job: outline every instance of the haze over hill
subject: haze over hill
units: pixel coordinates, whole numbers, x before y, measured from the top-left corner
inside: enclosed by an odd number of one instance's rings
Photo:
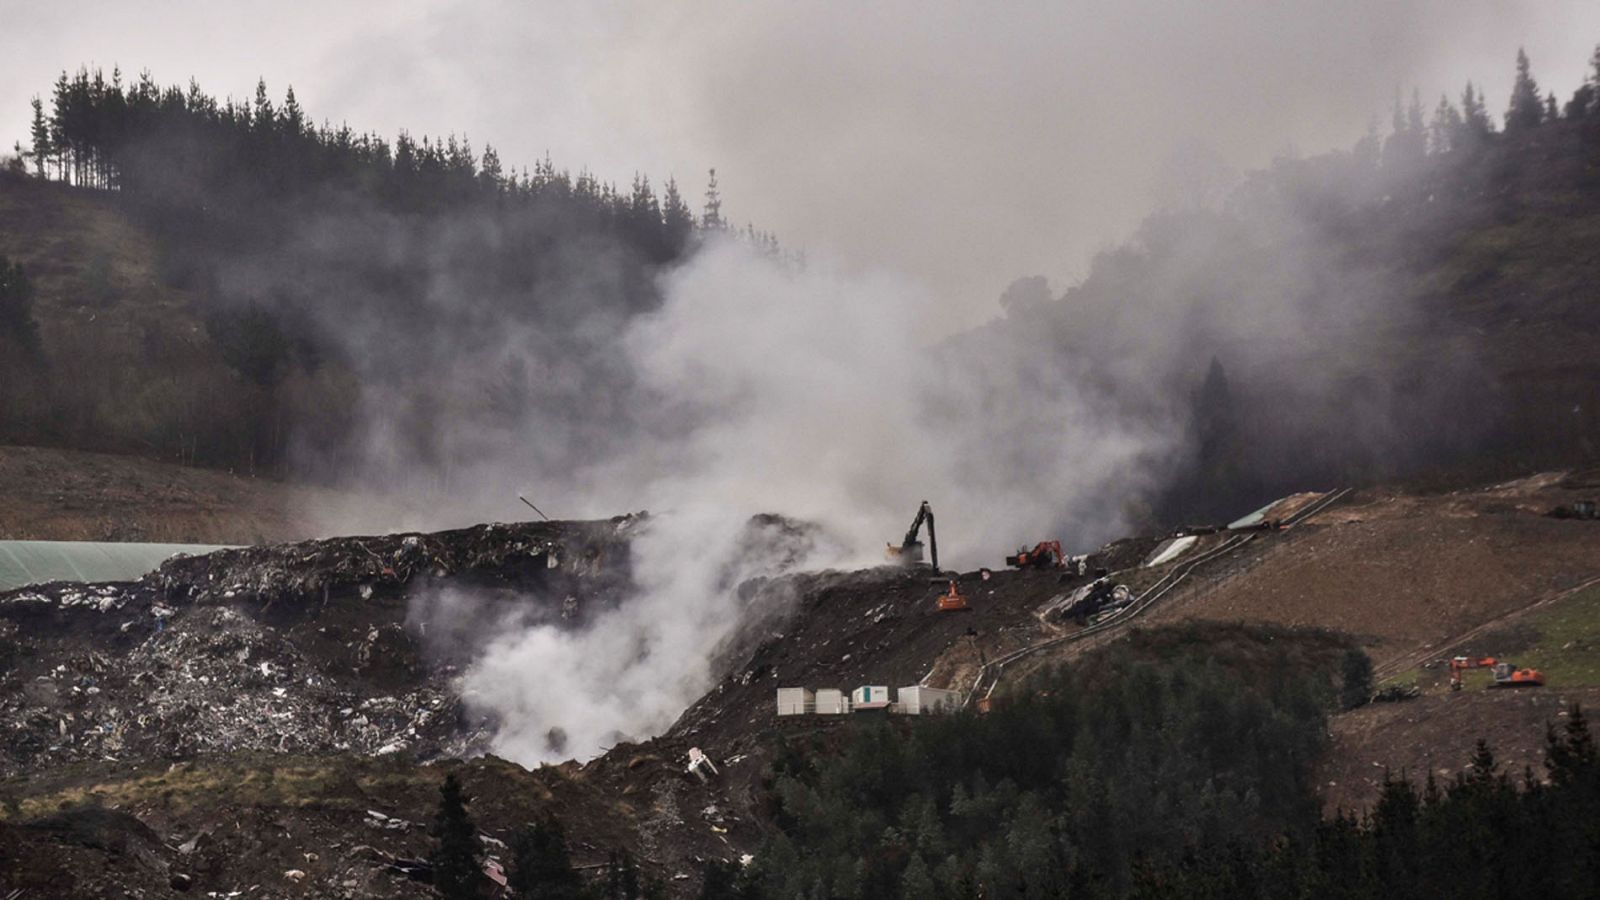
[[[0,35],[0,148],[27,141],[27,105],[64,67],[121,65],[130,79],[146,66],[162,81],[195,77],[212,92],[248,100],[260,76],[277,92],[292,84],[315,117],[384,133],[455,134],[493,143],[509,163],[526,166],[546,155],[623,186],[640,170],[699,189],[705,168],[719,168],[736,225],[752,221],[782,235],[789,246],[840,261],[846,272],[888,269],[931,298],[912,326],[924,337],[944,335],[991,318],[999,292],[1015,277],[1043,273],[1060,289],[1082,275],[1092,254],[1125,237],[1148,211],[1191,193],[1186,183],[1260,168],[1282,152],[1318,153],[1355,142],[1396,95],[1418,87],[1429,103],[1470,79],[1487,89],[1491,110],[1504,110],[1517,46],[1526,46],[1543,80],[1568,90],[1580,81],[1600,12],[1585,2],[1415,2],[1174,4],[1040,5],[1001,12],[955,3],[848,3],[540,4],[538,16],[503,0],[424,0],[369,6],[279,2],[267,16],[202,1],[168,4],[162,17],[113,2],[31,7],[14,0],[3,7],[7,20],[31,24]]]
[[[559,158],[437,128],[428,89],[411,87],[417,120],[332,123],[311,99],[325,89],[264,76],[235,97],[182,75],[85,65],[41,76],[21,155],[0,165],[0,437],[6,527],[120,538],[232,529],[254,545],[170,562],[135,583],[25,585],[0,601],[0,884],[50,896],[284,885],[330,896],[475,896],[506,877],[518,895],[553,879],[572,897],[955,897],[1388,895],[1516,883],[1548,897],[1585,894],[1600,772],[1578,703],[1597,700],[1595,469],[1600,450],[1600,47],[1545,61],[1551,24],[1485,31],[1517,7],[1373,5],[1364,18],[1290,6],[1134,7],[1117,16],[1023,10],[1009,18],[938,7],[798,8],[784,18],[743,3],[668,15],[607,9],[527,26],[520,12],[482,55],[525,29],[587,23],[541,71],[589,75],[627,95],[658,53],[733,49],[654,70],[628,112],[701,148],[734,144],[775,162],[748,196],[718,158],[615,178],[593,172],[629,141]],[[432,35],[431,62],[457,60],[456,36],[491,27],[417,6],[349,41],[341,65],[407,69],[401,53],[366,54],[369,36]],[[1547,669],[1552,690],[1458,702],[1439,677],[1443,657],[1469,653]],[[881,564],[923,498],[938,510],[941,570]],[[1483,746],[1467,775],[1436,768],[1428,749],[1463,757],[1469,709],[1514,763],[1545,765],[1517,786]],[[1382,122],[1264,162],[1260,138],[1332,134],[1358,102]],[[1371,79],[1468,55],[1444,83],[1370,93]],[[772,691],[861,687],[848,715],[802,699],[775,719]],[[1511,99],[1477,73],[1476,47],[1524,31],[1541,42],[1497,56]],[[785,213],[741,227],[745,197],[781,196]],[[1410,715],[1371,713],[1376,668]],[[1388,764],[1428,767],[1428,788],[1370,774]],[[1189,148],[1159,177],[1161,204],[1140,201],[1169,145]],[[808,240],[810,215],[832,219],[837,246]],[[677,89],[714,114],[674,118]],[[1374,810],[1359,821],[1323,810],[1346,799]],[[884,208],[908,227],[868,241]],[[638,151],[646,162],[677,151],[676,137]],[[561,110],[578,92],[539,82]]]

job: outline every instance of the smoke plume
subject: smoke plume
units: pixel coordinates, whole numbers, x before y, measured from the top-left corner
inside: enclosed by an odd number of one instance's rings
[[[501,722],[496,751],[524,762],[589,756],[618,740],[658,733],[710,685],[715,651],[753,614],[737,588],[748,579],[795,569],[880,565],[885,543],[898,542],[922,499],[931,501],[940,520],[941,564],[965,567],[994,563],[1007,547],[1066,528],[1079,545],[1090,546],[1126,526],[1116,499],[1140,484],[1169,439],[1149,427],[1088,406],[1065,372],[1018,364],[1003,348],[983,348],[989,358],[974,369],[971,351],[929,347],[910,328],[926,299],[889,276],[846,279],[819,265],[803,270],[754,253],[734,240],[716,239],[662,281],[662,308],[633,321],[618,344],[633,375],[626,399],[578,393],[574,399],[612,411],[627,441],[607,441],[587,464],[539,471],[533,457],[516,453],[477,462],[478,477],[498,479],[500,499],[537,488],[542,503],[577,518],[643,507],[654,513],[634,542],[635,598],[573,632],[554,623],[509,628],[482,649],[463,681],[467,697]],[[802,544],[751,541],[751,516],[772,511],[817,527]]]

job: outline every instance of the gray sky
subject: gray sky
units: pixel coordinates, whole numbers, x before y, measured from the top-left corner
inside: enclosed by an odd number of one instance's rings
[[[262,75],[276,96],[290,83],[313,115],[385,133],[467,134],[479,150],[489,140],[508,163],[529,164],[548,150],[558,164],[625,184],[637,169],[660,179],[675,174],[697,207],[707,167],[717,166],[729,215],[775,231],[787,245],[839,260],[847,269],[887,270],[924,287],[936,302],[923,329],[941,333],[996,314],[996,297],[1013,276],[1045,273],[1060,287],[1083,273],[1091,254],[1116,242],[1166,193],[1162,173],[1189,171],[1188,158],[1204,156],[1237,170],[1260,166],[1282,151],[1316,152],[1353,143],[1374,116],[1386,123],[1395,89],[1421,88],[1428,108],[1470,78],[1487,88],[1492,111],[1504,108],[1517,46],[1526,45],[1541,85],[1567,100],[1600,36],[1600,3],[1551,0],[1349,0],[1021,3],[862,2],[656,3],[415,0],[247,3],[205,0],[142,3],[0,0],[0,141],[25,139],[30,96],[46,93],[57,71],[86,64],[150,70],[162,84],[196,78],[213,94],[246,97]]]

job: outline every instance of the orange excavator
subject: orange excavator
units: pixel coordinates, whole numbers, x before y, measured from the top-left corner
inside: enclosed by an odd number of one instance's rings
[[[1517,667],[1514,663],[1498,660],[1493,657],[1473,658],[1458,656],[1450,659],[1450,687],[1452,691],[1461,690],[1463,685],[1463,672],[1470,669],[1483,668],[1491,669],[1495,687],[1514,687],[1543,686],[1544,680],[1542,673],[1535,669],[1524,667]]]
[[[965,597],[958,592],[956,582],[953,578],[949,583],[949,588],[948,592],[939,596],[937,605],[938,611],[962,611],[971,609]]]
[[[1038,542],[1032,549],[1020,548],[1015,555],[1007,556],[1005,561],[1008,566],[1024,569],[1034,568],[1041,569],[1062,569],[1068,566],[1059,540]]]

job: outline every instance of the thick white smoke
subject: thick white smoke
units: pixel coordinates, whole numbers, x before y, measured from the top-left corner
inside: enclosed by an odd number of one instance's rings
[[[633,324],[624,344],[650,403],[642,415],[648,437],[583,472],[536,472],[530,481],[557,495],[563,509],[598,515],[645,507],[657,513],[635,543],[636,597],[577,633],[545,625],[515,631],[490,644],[464,679],[469,697],[502,720],[496,752],[523,762],[590,757],[621,737],[643,738],[664,728],[711,684],[710,657],[738,624],[741,608],[732,591],[744,578],[772,571],[772,559],[740,557],[749,516],[771,511],[817,524],[838,540],[802,561],[807,568],[881,564],[885,542],[898,541],[923,498],[937,511],[942,566],[994,565],[1016,543],[1054,537],[1085,547],[1119,528],[1121,512],[1108,498],[1125,493],[1169,441],[1090,408],[1061,370],[1020,368],[1007,346],[993,347],[994,359],[955,358],[916,339],[913,325],[928,302],[891,277],[847,279],[818,268],[798,272],[731,241],[714,241],[664,280],[665,306]],[[1052,531],[1061,524],[1076,525],[1075,534]]]

